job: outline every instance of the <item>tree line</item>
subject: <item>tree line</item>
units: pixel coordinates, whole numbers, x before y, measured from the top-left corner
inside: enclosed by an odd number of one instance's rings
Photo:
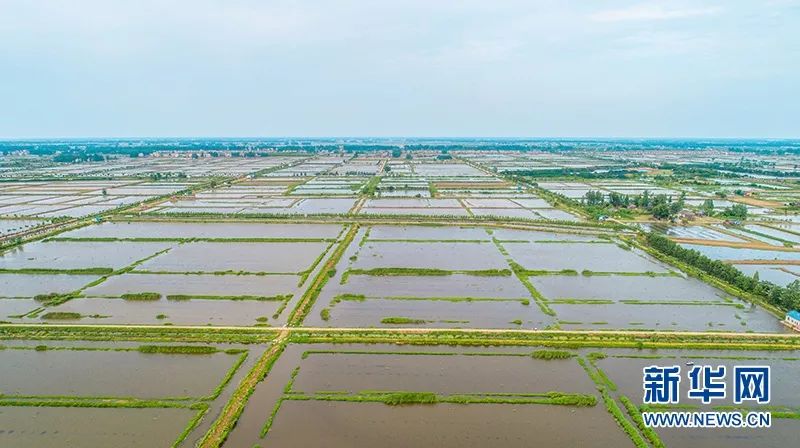
[[[682,192],[675,200],[672,195],[660,194],[651,194],[647,189],[641,194],[632,196],[616,192],[604,193],[600,191],[589,190],[582,199],[581,204],[585,206],[595,215],[606,212],[608,214],[615,210],[626,209],[633,207],[651,214],[658,219],[667,219],[675,217],[685,206],[685,198],[686,194]],[[740,204],[734,204],[720,212],[720,216],[741,220],[747,219],[747,206]],[[699,208],[705,215],[710,216],[715,214],[713,200],[707,198]]]
[[[761,297],[768,303],[782,310],[800,309],[800,280],[796,280],[785,287],[781,287],[771,282],[759,280],[758,273],[751,277],[744,274],[733,266],[718,260],[713,260],[695,250],[682,247],[668,238],[655,232],[650,232],[646,238],[647,243],[653,248],[664,254],[668,255],[699,269],[708,274],[744,291]]]

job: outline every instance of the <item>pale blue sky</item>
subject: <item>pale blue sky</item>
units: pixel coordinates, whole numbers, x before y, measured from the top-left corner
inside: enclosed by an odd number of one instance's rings
[[[601,0],[458,0],[318,0],[314,1],[224,0],[0,0],[0,138],[94,136],[619,136],[800,137],[800,0],[679,0],[675,1]]]

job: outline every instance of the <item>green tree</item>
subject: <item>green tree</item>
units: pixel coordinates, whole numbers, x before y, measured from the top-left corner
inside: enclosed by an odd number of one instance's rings
[[[723,216],[740,220],[746,220],[748,212],[746,206],[742,204],[735,204],[723,210]]]
[[[706,215],[712,215],[714,211],[714,203],[712,199],[706,199],[703,203],[701,207],[701,209],[704,213]]]
[[[664,219],[669,218],[671,213],[670,206],[666,203],[660,203],[653,207],[652,207],[651,211],[654,217],[658,219]]]

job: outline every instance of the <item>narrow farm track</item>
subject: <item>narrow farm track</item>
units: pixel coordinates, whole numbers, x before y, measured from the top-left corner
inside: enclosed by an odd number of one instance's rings
[[[263,380],[271,367],[275,357],[279,355],[286,343],[289,332],[283,329],[274,340],[272,347],[264,353],[254,366],[242,380],[217,419],[211,426],[211,428],[197,446],[201,448],[216,448],[221,446],[228,434],[233,428],[244,409],[252,392],[258,383]]]
[[[338,263],[342,255],[354,238],[358,231],[358,225],[353,225],[339,242],[333,252],[315,278],[310,286],[297,305],[293,313],[288,321],[290,325],[296,326],[300,325],[316,299],[323,287],[329,279],[329,275]]]

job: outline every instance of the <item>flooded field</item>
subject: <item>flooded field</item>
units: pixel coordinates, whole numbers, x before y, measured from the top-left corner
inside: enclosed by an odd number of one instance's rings
[[[99,278],[97,275],[37,274],[28,274],[4,273],[0,275],[0,296],[5,297],[9,297],[28,298],[43,294],[58,293],[67,293],[78,289]]]
[[[0,371],[3,393],[0,397],[0,445],[19,447],[62,446],[100,447],[193,446],[211,424],[204,417],[218,412],[230,396],[230,383],[238,380],[255,361],[249,352],[259,353],[264,347],[227,344],[218,347],[206,345],[144,344],[125,340],[104,342],[73,340],[68,341],[32,340],[3,340],[0,349]]]
[[[570,392],[594,393],[595,386],[574,359],[547,361],[536,360],[520,354],[482,356],[478,354],[461,355],[409,354],[386,354],[365,351],[352,353],[311,353],[303,361],[293,384],[294,390],[306,393],[315,393],[321,391],[352,391],[367,390],[376,391],[421,390],[445,394],[496,393],[542,393],[554,390],[563,390],[566,384]]]
[[[701,304],[628,304],[624,303],[604,304],[580,304],[555,302],[549,304],[558,318],[560,329],[650,329],[689,331],[762,332],[780,333],[788,331],[775,316],[760,308],[748,305],[741,309],[734,304],[705,305]]]
[[[167,253],[141,264],[136,270],[158,272],[210,272],[239,271],[255,273],[297,273],[308,269],[319,255],[327,248],[328,244],[323,242],[273,243],[239,243],[235,242],[217,243],[198,242],[183,244],[175,247]]]
[[[774,401],[767,406],[754,404],[736,405],[732,409],[773,409],[773,429],[743,431],[739,429],[698,430],[658,429],[655,436],[668,446],[682,446],[689,441],[695,446],[714,448],[730,442],[737,446],[785,446],[796,427],[796,409],[800,405],[798,377],[791,374],[798,365],[797,351],[781,352],[768,351],[660,349],[646,350],[607,348],[567,350],[565,359],[540,360],[530,354],[549,350],[520,347],[459,347],[437,346],[410,347],[368,344],[291,344],[276,363],[266,381],[257,387],[236,429],[230,435],[227,446],[241,446],[277,444],[281,446],[347,446],[364,443],[379,443],[402,447],[412,443],[435,444],[442,446],[486,446],[499,440],[511,446],[529,446],[532,439],[549,446],[632,446],[632,441],[614,421],[610,407],[621,409],[619,418],[632,419],[643,401],[642,368],[651,365],[683,365],[687,362],[711,366],[768,365],[772,369]],[[609,409],[604,409],[603,402],[584,407],[514,402],[515,397],[533,397],[541,391],[557,391],[607,397]],[[398,391],[436,395],[435,403],[387,404],[380,398]],[[710,409],[687,395],[688,387],[681,386],[681,409]],[[313,429],[300,430],[311,415],[322,423]],[[482,403],[478,397],[495,396],[498,402]],[[732,406],[730,398],[714,405]],[[458,396],[458,405],[447,401]],[[633,404],[633,410],[626,407],[625,400]]]
[[[293,238],[326,239],[335,238],[341,230],[341,226],[320,224],[274,224],[226,222],[222,223],[206,222],[108,222],[100,225],[90,226],[64,233],[58,236],[68,238],[173,238],[177,239],[200,238],[218,238],[233,239],[237,238],[282,239]]]
[[[201,274],[135,274],[131,273],[108,278],[105,282],[84,290],[84,295],[92,297],[119,297],[125,294],[131,294],[149,292],[156,292],[163,296],[178,295],[184,295],[201,297],[206,296],[235,296],[272,297],[285,294],[291,294],[297,287],[298,277],[294,275],[278,275],[258,276],[250,275],[228,276]]]
[[[635,250],[625,250],[614,244],[594,244],[572,243],[556,244],[540,243],[503,243],[504,246],[512,258],[526,269],[530,270],[559,271],[565,269],[570,269],[580,272],[584,270],[600,272],[650,272],[663,273],[669,271],[667,267],[643,254],[639,253]]]
[[[352,265],[352,269],[367,269],[389,267],[407,267],[430,268],[453,270],[467,270],[506,269],[507,265],[501,254],[497,250],[495,246],[490,243],[441,243],[437,242],[421,243],[393,242],[373,242],[366,243],[362,249],[356,261]]]
[[[253,444],[288,446],[347,446],[378,443],[400,446],[419,444],[443,446],[483,446],[496,443],[512,446],[530,446],[531,439],[547,445],[563,443],[584,446],[630,446],[630,441],[600,404],[586,407],[555,405],[536,401],[535,396],[556,392],[590,397],[597,394],[596,386],[572,354],[568,359],[549,360],[533,359],[525,348],[490,348],[431,347],[407,348],[384,345],[353,345],[341,346],[321,345],[290,345],[270,373],[271,382],[262,383],[256,390],[238,425],[228,440],[229,446],[249,446]],[[374,397],[396,391],[435,393],[444,402],[396,406],[372,402]],[[322,422],[312,430],[297,431],[311,414]],[[457,396],[466,401],[457,404],[447,403],[448,398]],[[581,422],[585,430],[575,431],[570,422]],[[497,397],[495,403],[481,403],[480,398]],[[360,397],[358,401],[348,401],[347,396]]]
[[[395,447],[420,446],[461,447],[483,447],[496,444],[509,447],[529,447],[533,440],[544,446],[620,447],[631,446],[624,434],[614,428],[614,421],[600,409],[576,409],[531,406],[515,407],[489,404],[469,406],[442,404],[432,406],[394,407],[370,403],[288,402],[282,406],[281,414],[275,421],[274,426],[265,442],[287,447],[325,446],[330,447],[375,446]],[[310,418],[320,422],[311,429],[299,431],[299,426]],[[573,423],[577,421],[581,422],[577,429]]]
[[[332,279],[322,290],[304,324],[313,327],[401,327],[567,329],[659,329],[680,331],[785,332],[784,328],[773,314],[698,280],[681,274],[637,249],[624,249],[606,235],[551,232],[496,228],[453,228],[449,239],[443,239],[446,229],[439,227],[408,226],[404,227],[376,226],[361,230],[343,254]]]
[[[684,365],[687,361],[698,365],[725,366],[730,372],[735,365],[767,365],[771,367],[773,399],[768,406],[749,403],[734,405],[731,397],[714,401],[709,406],[687,396],[688,388],[682,388],[680,403],[691,408],[704,409],[721,406],[731,406],[742,409],[773,409],[772,427],[763,429],[748,429],[720,428],[712,430],[704,429],[657,429],[658,434],[667,446],[683,446],[718,447],[729,446],[742,447],[753,446],[776,447],[791,445],[800,427],[795,411],[790,412],[789,416],[776,418],[774,410],[796,410],[800,404],[800,395],[794,393],[800,386],[800,380],[793,373],[799,366],[795,351],[789,354],[769,352],[724,352],[680,350],[662,350],[649,352],[645,358],[635,352],[608,350],[609,356],[596,362],[597,367],[601,369],[616,386],[620,395],[626,396],[636,403],[642,403],[642,368],[651,365]]]
[[[66,217],[78,217],[110,211],[122,206],[143,201],[159,196],[176,193],[189,187],[190,183],[166,183],[135,181],[112,181],[56,181],[34,182],[6,182],[0,190],[0,217],[32,217],[43,218]]]
[[[273,316],[285,307],[286,300],[248,300],[202,299],[174,300],[160,299],[156,301],[132,301],[114,298],[77,298],[57,306],[48,308],[48,311],[73,314],[77,317],[60,318],[60,320],[75,324],[123,324],[180,325],[253,326],[273,319]],[[40,322],[48,322],[46,313],[40,317]]]
[[[34,220],[0,219],[0,236],[8,234],[12,234],[41,225],[47,223],[47,221],[39,220]]]
[[[24,448],[36,448],[44,446],[70,445],[89,448],[124,447],[168,446],[174,442],[181,431],[197,412],[189,409],[132,409],[120,408],[112,409],[45,407],[0,407],[0,445]]]
[[[0,302],[0,320],[19,322],[49,322],[57,318],[71,323],[88,324],[212,325],[264,326],[283,323],[289,315],[283,312],[301,296],[307,281],[341,233],[342,226],[315,224],[214,223],[166,222],[107,222],[64,233],[53,239],[22,245],[0,254],[0,297],[14,298]]]
[[[607,299],[615,301],[627,300],[658,301],[690,301],[721,302],[727,296],[723,292],[695,279],[674,276],[664,277],[638,276],[627,276],[623,279],[619,276],[531,276],[530,281],[546,299]],[[620,289],[620,282],[624,282],[625,287]]]
[[[66,242],[53,241],[49,242],[35,242],[11,249],[0,254],[0,269],[15,270],[25,269],[64,270],[76,269],[103,268],[119,269],[140,260],[175,246],[173,243],[159,242]]]
[[[0,375],[3,379],[3,397],[20,396],[135,397],[140,398],[188,397],[196,398],[211,394],[235,361],[236,356],[219,353],[204,355],[147,354],[134,351],[50,350],[38,351],[32,347],[28,349],[8,349],[0,351]]]
[[[218,149],[128,156],[116,153],[101,162],[61,163],[22,153],[0,169],[0,228],[0,446],[186,447],[429,446],[699,447],[795,446],[800,423],[800,344],[782,318],[795,301],[800,258],[796,164],[771,156],[753,160],[729,150],[619,151],[610,146],[596,152],[581,149],[591,141],[570,142],[570,151],[555,149],[564,143],[550,140],[538,149],[525,148],[533,142],[504,141],[478,151],[481,141],[461,141],[443,151],[433,139],[401,145],[368,140],[266,140],[248,143],[225,139]],[[677,409],[771,410],[775,416],[771,430],[646,430],[639,420],[643,407],[642,367],[657,365],[695,365],[770,365],[774,392],[770,405],[736,404],[729,398],[703,407],[684,394]],[[729,268],[679,251],[668,244],[677,244],[737,267],[751,278],[736,277]],[[701,180],[690,164],[730,164],[732,169]],[[780,176],[752,177],[747,169],[784,170]],[[788,288],[752,283],[754,276]],[[205,148],[203,141],[192,141],[187,148]]]

